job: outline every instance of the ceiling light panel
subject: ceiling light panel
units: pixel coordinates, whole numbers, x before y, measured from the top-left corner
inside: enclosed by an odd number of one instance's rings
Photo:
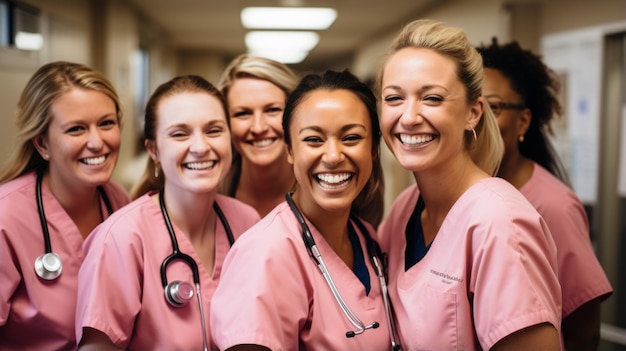
[[[316,32],[306,31],[251,31],[246,34],[245,41],[248,51],[267,51],[271,50],[284,51],[309,51],[315,47],[319,41],[319,36]]]
[[[250,29],[288,29],[311,30],[324,30],[331,26],[337,16],[336,10],[332,8],[282,7],[246,7],[241,12],[241,21],[244,27]]]

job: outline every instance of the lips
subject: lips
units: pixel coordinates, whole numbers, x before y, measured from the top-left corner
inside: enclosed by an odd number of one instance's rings
[[[423,135],[415,135],[403,134],[399,134],[399,138],[402,143],[408,146],[419,146],[427,143],[431,141],[436,138],[436,135],[431,134]]]
[[[257,147],[265,147],[270,145],[277,139],[275,138],[269,138],[267,139],[255,140],[247,142],[251,145]]]
[[[349,183],[353,176],[353,173],[346,172],[342,173],[324,173],[316,174],[315,177],[320,185],[324,188],[331,189],[336,189],[344,186]]]
[[[185,163],[183,166],[188,169],[193,170],[202,170],[209,169],[215,166],[216,162],[217,161],[204,161],[202,162],[195,162]]]
[[[94,165],[99,165],[105,162],[106,158],[107,158],[106,155],[100,155],[102,156],[83,158],[78,161],[80,162],[89,165],[96,166]]]

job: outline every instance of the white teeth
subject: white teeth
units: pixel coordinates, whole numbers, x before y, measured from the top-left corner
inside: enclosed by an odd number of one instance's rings
[[[319,184],[323,187],[329,189],[335,189],[340,187],[344,185],[348,181],[352,178],[352,174],[348,173],[343,173],[339,174],[318,174],[316,177],[320,180]]]
[[[208,169],[214,166],[216,162],[214,161],[207,161],[203,162],[193,162],[185,164],[185,167],[189,169],[196,170]]]
[[[423,144],[429,142],[434,139],[434,135],[420,135],[418,136],[414,135],[400,134],[400,139],[403,144],[411,145],[411,146]]]
[[[85,158],[80,161],[82,162],[89,165],[97,165],[101,164],[106,160],[106,156],[102,155],[102,156],[90,158]]]
[[[252,143],[251,144],[256,147],[264,147],[270,145],[273,141],[273,139],[264,139],[262,140],[252,141]]]

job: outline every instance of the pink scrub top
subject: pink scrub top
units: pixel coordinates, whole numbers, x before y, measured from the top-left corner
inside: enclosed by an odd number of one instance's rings
[[[396,313],[403,350],[488,350],[501,339],[524,328],[546,322],[552,324],[560,334],[561,310],[561,293],[557,276],[556,249],[545,222],[525,198],[510,183],[498,178],[486,178],[469,188],[457,201],[450,210],[425,256],[405,272],[406,228],[419,196],[417,185],[411,186],[398,196],[379,231],[383,250],[389,253],[389,288],[391,300]]]
[[[0,186],[0,287],[0,350],[76,350],[74,323],[79,268],[84,258],[82,249],[83,237],[72,220],[57,201],[46,185],[42,183],[42,198],[48,226],[52,251],[60,256],[63,266],[62,274],[54,280],[44,280],[38,277],[34,268],[35,259],[45,253],[44,240],[37,207],[35,186],[36,182],[35,173],[29,173]],[[114,210],[118,209],[129,202],[128,194],[120,185],[110,182],[103,186]],[[105,205],[102,201],[103,217],[108,217]]]
[[[612,294],[613,290],[596,256],[590,241],[589,233],[589,225],[584,207],[574,192],[541,166],[535,163],[533,173],[528,182],[521,187],[520,191],[538,211],[544,219],[554,239],[557,249],[559,280],[562,289],[563,313],[564,318],[585,303],[599,297],[603,300],[607,298]]]
[[[211,332],[214,341],[221,351],[239,344],[253,344],[265,346],[273,350],[343,350],[378,351],[390,349],[390,341],[379,281],[370,263],[365,244],[365,239],[354,224],[360,242],[370,279],[371,288],[368,296],[362,282],[332,249],[312,224],[308,223],[317,246],[342,297],[351,310],[367,325],[375,321],[381,323],[377,329],[370,329],[352,338],[346,338],[346,332],[355,329],[342,312],[322,274],[308,253],[302,238],[302,228],[287,203],[283,202],[241,237],[235,244],[225,260],[222,279],[212,300],[211,315]],[[369,232],[373,233],[372,227],[366,223]]]
[[[117,347],[129,350],[201,350],[203,341],[199,307],[196,296],[183,307],[172,307],[166,300],[160,273],[161,264],[173,251],[171,240],[159,206],[154,201],[149,192],[116,213],[96,229],[85,243],[86,258],[79,274],[79,287],[76,317],[76,338],[80,341],[84,327],[94,328],[106,334]],[[198,266],[205,319],[208,323],[210,300],[220,279],[223,260],[230,247],[223,224],[218,219],[216,227],[214,272],[207,272],[186,235],[172,223],[180,251],[192,257]],[[260,219],[255,209],[235,199],[218,194],[215,200],[226,217],[235,239]],[[194,285],[192,272],[188,264],[180,260],[174,260],[167,266],[167,282],[178,280]]]

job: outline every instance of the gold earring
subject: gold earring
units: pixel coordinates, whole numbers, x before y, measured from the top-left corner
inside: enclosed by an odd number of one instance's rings
[[[523,143],[525,139],[524,140],[524,136],[523,134],[519,136],[518,139],[519,143]]]
[[[478,141],[477,140],[477,135],[474,128],[472,128],[473,138],[474,136],[474,142]]]
[[[159,177],[158,163],[157,165],[155,162],[154,171],[154,177],[157,178]]]

